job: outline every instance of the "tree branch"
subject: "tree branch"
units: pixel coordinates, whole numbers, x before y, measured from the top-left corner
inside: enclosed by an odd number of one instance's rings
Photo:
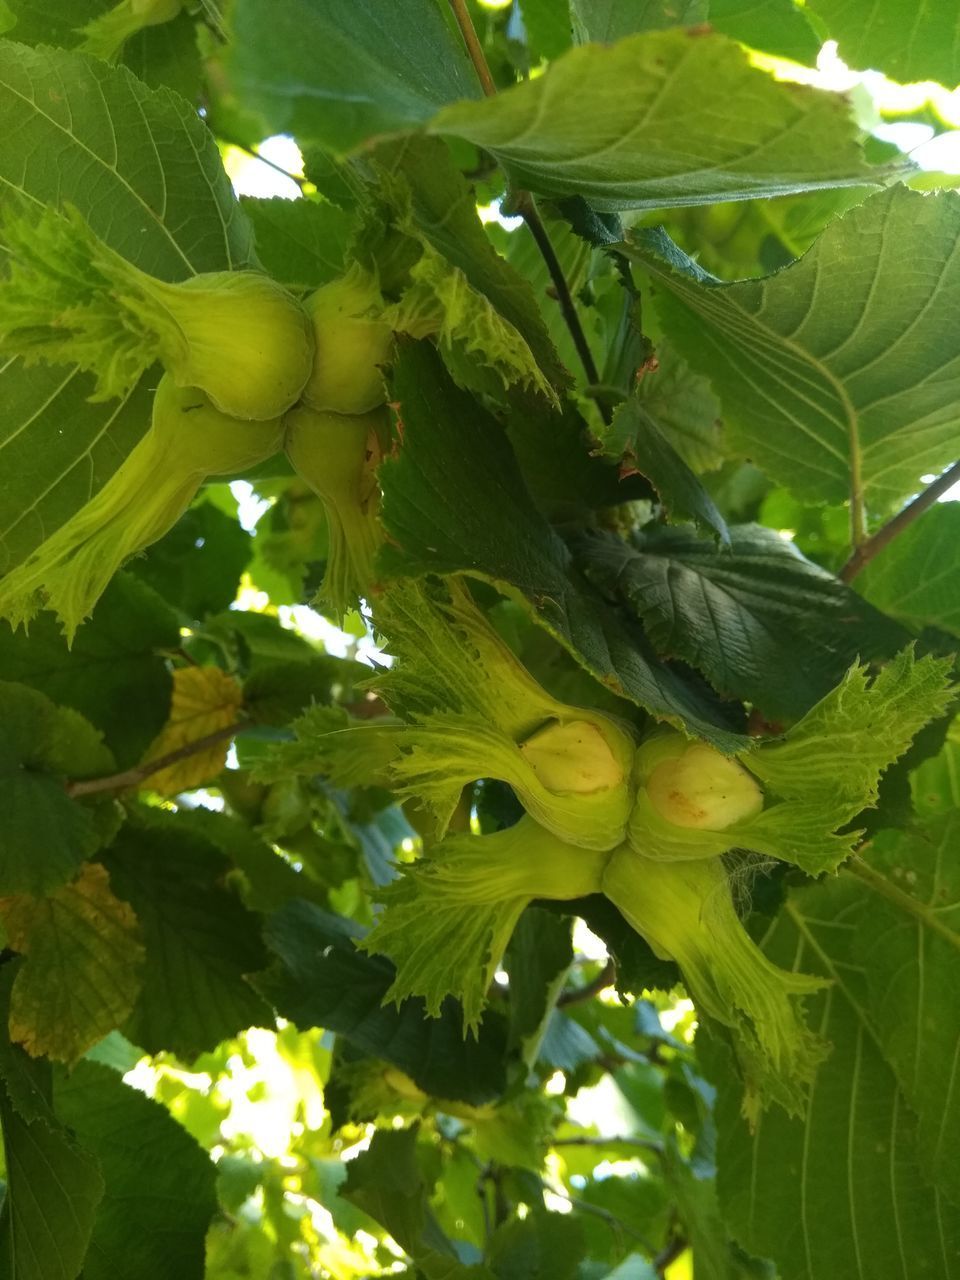
[[[532,194],[526,191],[517,191],[512,194],[511,205],[522,218],[530,231],[547,267],[564,321],[569,331],[589,385],[595,385],[599,380],[598,371],[561,265],[549,237]],[[468,52],[484,92],[488,96],[495,96],[497,91],[465,0],[448,0],[458,25]]]
[[[660,1277],[664,1276],[669,1266],[688,1248],[688,1243],[684,1238],[677,1236],[670,1240],[666,1246],[657,1255],[653,1262],[654,1271]]]
[[[465,0],[449,0],[450,6],[460,30],[469,55],[475,69],[484,92],[488,96],[495,96],[497,91]]]
[[[128,789],[137,786],[152,775],[191,756],[202,752],[226,739],[231,738],[248,726],[246,722],[236,722],[155,759],[116,774],[98,778],[76,780],[68,782],[65,789],[69,796],[74,797],[107,791]]]
[[[603,968],[594,979],[580,988],[561,993],[556,1002],[558,1008],[567,1007],[588,1001],[614,982],[616,971],[615,964],[612,958],[608,958]]]
[[[933,482],[876,532],[856,546],[852,554],[838,575],[843,582],[850,582],[882,550],[936,502],[947,490],[960,481],[960,462],[957,462]]]

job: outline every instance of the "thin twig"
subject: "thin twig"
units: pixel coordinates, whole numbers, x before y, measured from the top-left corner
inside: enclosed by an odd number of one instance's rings
[[[933,482],[875,533],[860,543],[837,575],[845,582],[851,582],[865,566],[872,559],[928,509],[950,488],[960,480],[960,462],[957,462]]]
[[[238,141],[232,137],[220,134],[221,140],[228,145],[241,151],[298,185],[301,191],[309,184],[306,178],[298,176],[287,170],[280,165],[259,153],[255,149],[248,145]]]
[[[671,1239],[655,1258],[653,1264],[654,1271],[658,1276],[663,1277],[669,1267],[688,1247],[688,1242],[683,1238],[678,1236]]]
[[[236,722],[155,759],[116,774],[97,778],[76,780],[66,783],[67,794],[72,797],[93,794],[105,791],[122,790],[138,786],[152,775],[180,761],[205,750],[226,739],[231,738],[248,726],[245,722]]]
[[[534,239],[548,269],[562,315],[569,331],[582,366],[587,381],[591,386],[599,382],[599,374],[562,268],[533,197],[528,191],[513,192],[511,205],[524,220]]]
[[[495,96],[497,91],[465,0],[449,0],[450,6],[458,25],[468,52],[484,92],[488,96]]]
[[[524,221],[534,239],[547,267],[565,324],[568,328],[589,385],[599,382],[599,375],[564,273],[532,194],[526,191],[512,192],[511,206]],[[449,0],[450,6],[461,32],[468,52],[485,94],[490,97],[496,96],[497,90],[466,4],[466,0]]]
[[[616,968],[612,958],[608,958],[603,968],[594,979],[580,988],[564,992],[557,999],[557,1007],[561,1008],[589,1001],[601,991],[612,984],[615,978]]]

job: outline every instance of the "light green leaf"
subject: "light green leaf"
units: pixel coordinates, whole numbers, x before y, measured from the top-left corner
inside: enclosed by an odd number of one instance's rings
[[[917,630],[930,625],[960,635],[960,503],[951,502],[939,504],[901,533],[862,570],[856,581],[857,590],[875,606]]]
[[[151,1053],[167,1049],[189,1058],[252,1025],[272,1026],[270,1010],[245,979],[264,965],[265,958],[257,920],[222,883],[230,864],[216,847],[167,812],[133,812],[119,838],[103,858],[114,894],[131,904],[141,925],[146,954],[142,991],[125,1030],[128,1037]]]
[[[915,1119],[882,1052],[871,1023],[864,970],[854,945],[864,903],[864,887],[849,878],[794,892],[764,944],[769,958],[785,966],[822,975],[833,984],[810,1004],[810,1020],[834,1046],[816,1077],[804,1119],[790,1119],[778,1109],[764,1114],[752,1135],[738,1115],[739,1088],[713,1052],[713,1072],[719,1085],[719,1194],[728,1227],[741,1245],[776,1262],[781,1280],[823,1280],[827,1277],[893,1280],[922,1275],[933,1280],[955,1280],[960,1273],[960,1217],[924,1177],[919,1166]]]
[[[91,1062],[81,1062],[69,1075],[63,1069],[55,1075],[54,1104],[59,1115],[98,1158],[105,1187],[83,1271],[83,1280],[113,1280],[125,1274],[140,1280],[204,1280],[204,1237],[216,1208],[215,1167],[208,1155],[161,1105],[125,1083],[113,1069]]]
[[[956,1074],[960,1060],[960,1009],[953,995],[960,984],[960,869],[956,856],[960,814],[953,812],[909,832],[880,831],[863,852],[863,864],[856,867],[869,890],[856,924],[855,951],[866,975],[871,1020],[905,1097],[918,1120],[918,1146],[921,1164],[928,1179],[960,1207],[960,1096],[956,1089]]]
[[[513,827],[487,836],[457,835],[438,844],[427,857],[405,868],[402,880],[382,892],[387,906],[371,933],[363,939],[362,949],[387,955],[397,967],[397,975],[386,996],[399,1002],[411,995],[423,996],[430,1016],[439,1016],[444,998],[451,993],[463,1003],[466,1028],[478,1025],[487,993],[521,914],[533,898],[574,899],[599,891],[605,854],[566,844],[527,817]]]
[[[418,127],[446,102],[479,96],[480,88],[460,40],[434,0],[409,0],[402,8],[384,7],[380,0],[354,0],[346,7],[338,0],[275,0],[266,8],[257,0],[237,0],[231,11],[232,37],[227,66],[232,85],[247,107],[260,113],[272,132],[287,131],[341,155],[380,135]]]
[[[679,656],[702,671],[720,693],[754,703],[769,720],[796,720],[839,683],[853,661],[888,657],[908,643],[911,634],[862,601],[851,589],[804,556],[774,531],[758,525],[732,526],[730,551],[726,551],[684,529],[646,528],[627,540],[600,532],[580,538],[574,546],[578,562],[603,591],[621,596],[637,614],[658,651]]]
[[[552,196],[580,195],[599,209],[649,208],[739,199],[871,182],[871,171],[863,159],[847,103],[837,96],[778,82],[750,65],[741,47],[725,37],[700,31],[651,33],[629,37],[610,48],[588,45],[563,55],[541,76],[481,102],[447,106],[430,122],[431,131],[461,136],[491,152],[506,168],[514,185]]]
[[[846,828],[865,808],[876,806],[881,772],[904,753],[920,727],[944,714],[954,695],[949,685],[951,660],[915,659],[912,647],[901,651],[869,684],[865,668],[854,664],[841,683],[778,739],[760,739],[738,754],[739,763],[762,783],[764,809],[754,812],[748,788],[736,786],[736,775],[730,776],[730,762],[714,758],[719,794],[733,786],[745,804],[718,829],[673,821],[671,805],[696,803],[681,772],[694,764],[686,752],[704,752],[702,744],[662,756],[660,748],[672,746],[668,735],[660,735],[638,751],[638,793],[628,828],[630,842],[643,854],[666,862],[712,857],[739,847],[796,864],[811,875],[833,870],[854,850],[863,832]],[[656,787],[647,786],[659,764],[668,759],[677,759],[677,799],[657,798]]]
[[[725,443],[718,402],[707,379],[690,368],[669,343],[657,342],[658,369],[645,372],[637,385],[636,395],[639,402],[656,422],[661,433],[691,469],[698,473],[714,470],[721,466],[726,456]],[[606,452],[613,456],[620,456],[631,448],[631,420],[619,421],[616,417],[600,438]],[[627,434],[620,434],[618,427],[627,428]]]
[[[251,234],[224,174],[217,147],[191,105],[167,91],[150,89],[124,69],[59,49],[36,49],[0,41],[0,114],[5,124],[5,142],[0,155],[0,192],[17,193],[35,205],[72,203],[87,219],[98,236],[142,269],[165,280],[181,280],[197,272],[250,265],[252,258]],[[0,467],[9,478],[0,497],[0,570],[19,563],[103,485],[149,425],[150,374],[128,399],[90,406],[92,381],[67,368],[24,367],[18,360],[0,365]]]
[[[446,260],[450,270],[486,300],[500,318],[500,324],[515,331],[515,342],[534,363],[555,389],[562,390],[572,380],[558,357],[528,282],[496,251],[478,216],[476,193],[458,170],[448,147],[437,139],[416,136],[381,145],[376,152],[377,169],[389,176],[384,194],[395,211],[401,229],[420,240]]]
[[[34,1057],[42,1055],[71,1064],[129,1017],[139,990],[143,953],[138,924],[131,908],[112,894],[104,867],[88,862],[73,882],[45,898],[26,896],[0,898],[0,917],[5,927],[9,946],[27,958],[18,969],[11,996],[10,1035]]]
[[[896,187],[874,196],[833,223],[801,261],[766,279],[724,285],[703,273],[653,232],[638,235],[639,254],[658,280],[658,305],[667,333],[694,367],[710,376],[723,403],[730,447],[750,458],[799,497],[837,503],[850,496],[880,514],[916,491],[921,473],[936,472],[956,458],[958,420],[956,390],[960,359],[949,340],[951,320],[960,297],[960,195],[950,192],[927,195]]]
[[[838,41],[840,58],[857,69],[876,69],[901,82],[934,80],[952,89],[960,80],[960,16],[955,6],[948,4],[922,4],[905,9],[895,0],[807,0],[806,8],[822,23],[828,36]]]
[[[880,773],[905,752],[915,734],[928,722],[943,715],[955,696],[948,684],[952,660],[916,659],[910,647],[885,666],[870,684],[863,666],[853,666],[841,683],[778,741],[765,744],[741,761],[783,804],[771,806],[744,826],[751,830],[746,846],[796,862],[811,873],[834,868],[851,850],[858,834],[826,835],[853,820],[862,809],[877,803]]]
[[[292,288],[315,288],[344,273],[345,269],[344,255],[354,228],[354,218],[334,204],[307,199],[290,200],[282,198],[258,199],[246,197],[240,203],[252,225],[258,259],[270,275]]]
[[[4,817],[0,830],[0,895],[24,893],[41,895],[71,880],[80,864],[103,844],[104,832],[95,811],[68,797],[63,782],[68,778],[81,778],[110,773],[114,762],[95,729],[72,709],[58,707],[45,696],[23,685],[0,682],[0,803]]]

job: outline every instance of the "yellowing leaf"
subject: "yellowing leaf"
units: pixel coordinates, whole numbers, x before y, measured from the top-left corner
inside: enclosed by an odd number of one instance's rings
[[[22,895],[0,899],[0,915],[7,932],[9,945],[26,958],[20,963],[12,991],[9,1027],[11,1039],[21,1043],[32,1054],[72,1063],[129,1016],[139,993],[144,952],[138,921],[131,906],[112,894],[106,869],[98,863],[87,863],[74,881],[46,897]]]
[[[237,719],[242,700],[242,689],[233,677],[213,666],[179,668],[174,673],[174,686],[170,718],[145,757],[146,762],[159,759],[228,728]],[[144,786],[163,795],[171,795],[200,785],[218,773],[225,764],[229,739],[225,737],[198,751],[192,752],[149,777]]]

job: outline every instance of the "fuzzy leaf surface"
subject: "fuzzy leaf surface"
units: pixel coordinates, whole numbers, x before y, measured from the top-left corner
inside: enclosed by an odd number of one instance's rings
[[[610,48],[587,44],[560,57],[543,75],[483,101],[444,107],[429,126],[436,132],[461,136],[490,152],[504,165],[514,185],[552,197],[580,195],[598,209],[637,209],[700,204],[870,182],[872,174],[860,151],[856,128],[841,97],[779,83],[750,65],[740,45],[722,35],[697,32],[658,32],[629,36]]]
[[[579,564],[606,593],[618,593],[637,614],[659,652],[684,659],[700,669],[720,693],[755,702],[769,719],[796,719],[833,688],[858,656],[866,660],[889,656],[908,642],[909,633],[868,604],[773,531],[758,525],[733,526],[729,552],[695,535],[691,529],[648,527],[627,541],[604,533],[584,537],[574,546]]]
[[[154,812],[133,815],[103,860],[115,895],[130,903],[141,924],[146,953],[143,987],[125,1033],[150,1053],[169,1048],[187,1058],[253,1025],[272,1026],[270,1010],[245,979],[263,966],[265,959],[257,918],[221,883],[230,864],[214,845],[177,821],[175,815]]]
[[[872,901],[864,902],[863,886],[846,878],[794,893],[765,940],[765,951],[777,964],[830,978],[833,985],[809,1002],[810,1022],[834,1044],[812,1087],[805,1118],[790,1120],[779,1109],[765,1113],[752,1136],[736,1112],[740,1099],[725,1071],[719,1072],[719,1195],[728,1225],[745,1249],[775,1259],[782,1280],[818,1280],[825,1275],[875,1280],[900,1280],[904,1275],[921,1274],[936,1280],[954,1280],[960,1272],[960,1217],[923,1175],[915,1120],[873,1026],[863,958],[855,948],[859,929],[871,927]],[[872,928],[879,933],[882,921],[873,917]]]
[[[958,356],[947,336],[960,294],[960,195],[950,192],[925,195],[898,185],[874,196],[829,225],[812,249],[798,262],[767,278],[723,284],[706,275],[657,232],[638,233],[636,252],[656,277],[659,313],[671,339],[697,370],[710,376],[723,404],[731,450],[745,455],[799,497],[818,502],[842,502],[852,493],[880,514],[917,491],[922,472],[937,472],[956,459]]]

